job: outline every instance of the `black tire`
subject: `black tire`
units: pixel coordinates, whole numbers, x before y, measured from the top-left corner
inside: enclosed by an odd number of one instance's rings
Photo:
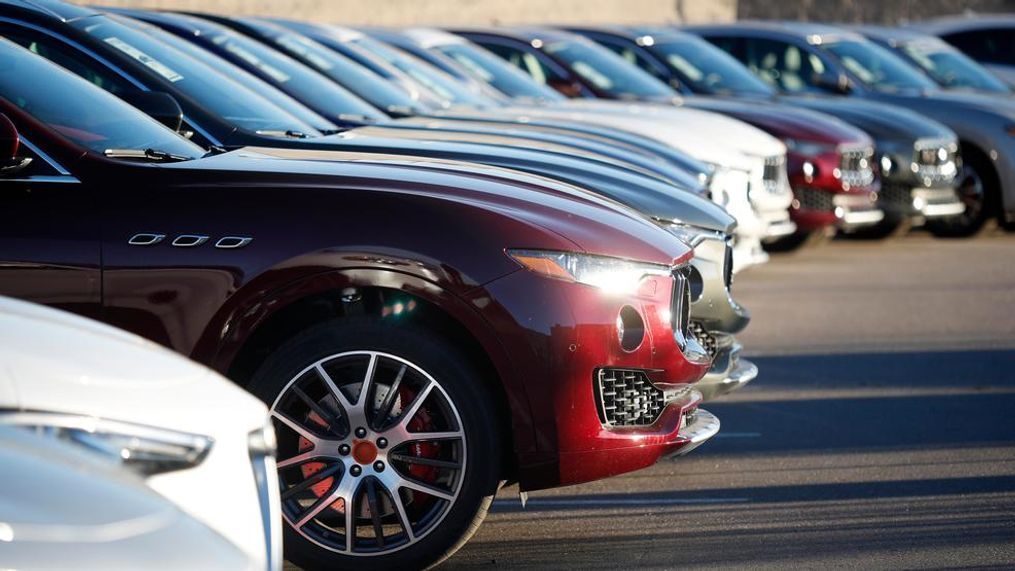
[[[762,244],[764,249],[768,252],[773,253],[783,253],[792,252],[807,247],[814,247],[822,245],[828,241],[830,236],[822,229],[814,231],[798,231],[794,233]]]
[[[966,206],[966,211],[960,215],[939,219],[928,220],[926,226],[934,236],[946,238],[962,238],[976,236],[986,228],[986,222],[996,214],[1000,193],[999,180],[987,157],[972,149],[963,149],[963,165],[957,184],[957,192]]]
[[[355,317],[334,320],[306,330],[277,349],[257,371],[248,388],[271,407],[290,382],[309,366],[329,356],[358,351],[370,351],[393,355],[412,363],[435,380],[457,412],[465,438],[466,458],[456,497],[437,522],[420,539],[397,550],[373,555],[353,555],[337,553],[311,541],[284,522],[284,554],[286,559],[306,569],[415,569],[433,566],[451,556],[474,534],[483,520],[496,493],[501,475],[502,437],[497,412],[491,393],[470,361],[451,344],[433,333],[411,325],[383,323],[380,318]],[[352,473],[339,472],[340,478],[334,478],[328,493]],[[352,517],[355,521],[360,513],[354,506]],[[395,470],[394,460],[388,470]]]

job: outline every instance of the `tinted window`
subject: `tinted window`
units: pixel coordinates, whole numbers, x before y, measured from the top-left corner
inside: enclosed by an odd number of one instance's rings
[[[826,50],[836,56],[845,68],[855,75],[859,80],[869,87],[882,91],[918,90],[933,89],[935,84],[911,67],[890,51],[871,42],[851,41],[840,41],[824,44]]]
[[[559,93],[535,81],[493,54],[475,45],[465,43],[440,45],[433,48],[456,62],[466,71],[476,78],[489,84],[500,91],[512,97],[522,97],[555,101],[565,99]]]
[[[499,42],[485,42],[481,40],[474,40],[488,50],[529,75],[537,82],[544,85],[551,81],[568,81],[567,75],[562,72],[547,65],[533,49],[527,49],[512,45],[503,44]]]
[[[741,64],[726,53],[704,41],[686,40],[688,41],[668,41],[654,44],[649,49],[668,65],[677,76],[696,93],[715,94],[747,94],[768,95],[772,94],[772,89],[753,75]]]
[[[79,145],[99,153],[112,149],[156,149],[182,157],[195,158],[202,156],[203,150],[107,92],[39,57],[6,41],[0,40],[0,96]]]
[[[271,131],[275,132],[296,131],[309,134],[318,134],[315,129],[229,78],[223,76],[210,67],[170,46],[117,21],[115,16],[86,18],[71,23],[144,67],[180,93],[232,125],[252,131]]]
[[[963,53],[936,39],[932,40],[908,42],[899,48],[914,62],[939,84],[949,88],[966,88],[1004,93],[1010,93],[1008,86]]]
[[[658,65],[644,56],[637,47],[631,45],[627,42],[615,38],[607,37],[592,37],[591,39],[603,47],[611,51],[629,63],[658,78],[665,80],[666,76],[665,70],[661,70]]]
[[[971,31],[958,33],[944,36],[944,39],[977,61],[983,62],[1015,65],[1015,43],[1012,38],[1014,32],[1010,29],[980,29]]]
[[[548,44],[543,48],[546,53],[565,63],[572,71],[601,91],[616,97],[660,98],[671,97],[675,94],[670,87],[643,71],[631,65],[615,54],[606,49],[586,41],[572,40],[564,40]]]
[[[743,40],[744,62],[748,69],[767,84],[780,90],[788,92],[819,92],[823,90],[813,83],[816,76],[827,73],[826,66],[818,56],[797,45],[782,41],[757,38],[748,38]]]
[[[351,43],[378,57],[411,77],[425,87],[445,99],[455,104],[482,106],[494,105],[497,103],[482,95],[471,91],[452,77],[420,59],[395,48],[390,47],[372,38],[364,36],[351,41]]]

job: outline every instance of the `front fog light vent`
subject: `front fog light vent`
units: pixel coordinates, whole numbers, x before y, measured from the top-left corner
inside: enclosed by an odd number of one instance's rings
[[[643,371],[607,368],[596,370],[594,385],[601,424],[608,427],[629,427],[650,425],[658,418],[665,406],[664,392],[652,385]]]
[[[644,338],[645,328],[644,322],[637,310],[629,305],[625,305],[620,311],[617,317],[616,322],[617,333],[621,348],[627,352],[631,352],[637,349],[641,345]]]

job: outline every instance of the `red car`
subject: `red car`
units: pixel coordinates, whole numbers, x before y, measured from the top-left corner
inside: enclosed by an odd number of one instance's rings
[[[246,149],[210,154],[106,92],[5,40],[0,44],[0,293],[67,309],[139,333],[223,372],[269,403],[276,423],[286,558],[305,567],[415,568],[436,563],[457,549],[481,521],[501,481],[517,481],[523,491],[573,484],[649,466],[663,456],[687,453],[719,430],[716,417],[697,407],[701,396],[693,387],[710,363],[688,331],[690,249],[671,234],[607,200],[543,178],[455,161],[300,150]],[[169,106],[159,93],[122,94]]]

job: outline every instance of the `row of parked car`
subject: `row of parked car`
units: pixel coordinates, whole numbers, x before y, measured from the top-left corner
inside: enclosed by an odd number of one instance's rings
[[[766,23],[690,28],[355,29],[286,20],[85,7],[51,0],[1,0],[0,25],[0,294],[76,313],[141,336],[11,300],[0,302],[0,423],[32,431],[0,431],[0,470],[21,503],[0,521],[1,561],[40,567],[69,566],[279,568],[282,556],[306,568],[416,568],[442,562],[474,534],[499,487],[513,481],[524,492],[604,478],[688,453],[717,433],[720,421],[699,405],[753,381],[759,372],[735,338],[751,317],[731,294],[734,273],[831,231],[878,236],[917,223],[942,236],[974,235],[991,217],[1007,228],[1015,217],[1014,109],[1009,88],[943,42],[911,31]],[[67,497],[33,492],[43,480],[46,488],[95,490]],[[217,372],[174,357],[159,343]]]

